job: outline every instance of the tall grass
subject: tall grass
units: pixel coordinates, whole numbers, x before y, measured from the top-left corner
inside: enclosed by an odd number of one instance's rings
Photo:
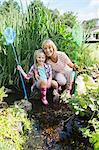
[[[24,13],[22,8],[18,9],[16,9],[14,1],[11,4],[11,0],[9,0],[9,3],[6,3],[6,6],[2,5],[0,11],[0,18],[1,22],[0,27],[0,35],[1,39],[0,44],[0,67],[1,71],[0,78],[0,85],[5,84],[13,83],[14,77],[17,71],[16,70],[16,63],[13,54],[11,46],[6,46],[5,40],[3,34],[5,28],[9,26],[14,28],[17,34],[14,44],[17,51],[18,57],[20,62],[25,70],[28,71],[28,70],[30,66],[33,62],[33,54],[36,48],[37,49],[41,47],[41,45],[42,41],[46,38],[52,38],[59,47],[58,47],[60,50],[65,49],[67,49],[63,46],[66,45],[66,42],[69,37],[67,35],[66,31],[65,26],[60,20],[60,16],[55,16],[53,12],[45,7],[41,1],[35,0],[28,7],[27,5],[27,9]],[[21,0],[19,1],[22,2]]]
[[[7,46],[3,35],[4,29],[9,26],[14,28],[16,32],[17,35],[15,40],[14,45],[17,51],[18,56],[20,63],[25,70],[27,72],[33,62],[33,55],[35,50],[41,47],[41,44],[43,40],[47,38],[51,38],[55,43],[57,46],[59,50],[64,51],[68,54],[72,61],[75,60],[75,51],[78,51],[78,48],[73,40],[72,35],[69,31],[68,33],[67,27],[64,22],[62,22],[61,16],[60,14],[55,12],[55,11],[50,10],[43,5],[43,3],[38,0],[34,0],[27,8],[25,12],[24,13],[23,8],[19,7],[13,0],[9,0],[5,7],[2,4],[0,7],[0,85],[11,84],[12,84],[17,73],[16,64],[11,46]],[[20,3],[22,3],[22,0],[20,0]]]

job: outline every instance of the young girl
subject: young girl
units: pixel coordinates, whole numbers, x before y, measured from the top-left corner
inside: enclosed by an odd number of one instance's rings
[[[35,81],[31,89],[33,90],[34,85],[36,85],[36,87],[40,89],[41,93],[41,98],[42,102],[46,105],[48,105],[48,100],[47,102],[46,95],[47,89],[51,87],[52,85],[55,88],[59,87],[58,86],[56,81],[52,80],[52,70],[50,65],[48,65],[45,63],[46,57],[42,49],[38,49],[40,50],[36,50],[34,53],[34,64],[32,65],[28,74],[27,75],[19,64],[17,67],[18,69],[26,79],[29,79],[33,77],[34,75]]]
[[[63,52],[59,51],[57,51],[57,47],[56,46],[52,40],[48,39],[49,40],[44,40],[42,44],[42,48],[44,49],[44,52],[47,57],[47,63],[51,65],[51,66],[54,71],[54,78],[58,83],[61,87],[62,86],[66,84],[67,84],[66,96],[69,98],[71,96],[70,93],[72,87],[73,77],[72,75],[73,71],[73,67],[75,70],[76,66],[76,65],[72,63],[68,56]]]

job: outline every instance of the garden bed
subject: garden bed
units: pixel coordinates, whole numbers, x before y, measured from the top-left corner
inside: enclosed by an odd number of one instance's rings
[[[85,122],[84,118],[82,119],[80,119],[76,116],[74,114],[71,108],[66,104],[57,102],[55,103],[52,102],[52,99],[49,99],[49,106],[47,107],[44,106],[40,100],[36,96],[36,98],[29,100],[32,101],[33,107],[31,111],[29,112],[28,113],[28,118],[31,122],[32,126],[32,131],[28,133],[27,134],[27,140],[24,145],[24,150],[65,150],[63,149],[70,150],[77,150],[81,149],[83,150],[88,149],[93,150],[93,148],[89,142],[88,143],[88,138],[84,138],[79,130],[80,127],[82,122],[84,127]],[[17,99],[18,98],[23,95],[21,95],[16,92],[16,94],[13,92],[11,96],[11,92],[5,101],[6,100],[8,101],[9,97],[11,100],[8,105],[12,105],[15,100],[15,104]],[[17,104],[21,102],[19,101],[17,101]],[[12,95],[12,100],[11,98]],[[67,129],[66,127],[67,125]]]
[[[39,97],[39,91],[35,91],[33,95],[30,97],[29,102],[26,100],[19,100],[24,98],[21,88],[20,89],[12,86],[6,88],[8,88],[8,96],[3,100],[8,103],[4,107],[5,111],[8,108],[13,106],[13,104],[17,105],[27,113],[27,117],[30,122],[32,128],[31,131],[25,131],[26,140],[21,149],[17,149],[20,150],[23,148],[25,150],[77,150],[81,149],[82,150],[87,150],[85,149],[91,150],[95,149],[92,144],[89,143],[89,139],[88,136],[84,137],[84,133],[81,130],[81,128],[86,128],[86,131],[89,125],[88,122],[96,117],[97,119],[97,115],[98,109],[94,107],[94,112],[93,110],[93,106],[86,103],[87,100],[89,102],[91,96],[97,98],[97,100],[95,99],[94,98],[95,103],[95,105],[98,100],[98,95],[98,93],[90,93],[90,95],[85,95],[85,97],[82,95],[83,100],[85,104],[90,106],[86,106],[87,110],[86,112],[85,105],[79,106],[78,105],[81,99],[77,99],[77,97],[73,97],[68,101],[64,99],[60,101],[53,102],[52,89],[49,90],[47,94],[49,104],[48,107],[44,106],[41,101]],[[92,75],[96,83],[98,82],[98,75],[96,71],[94,69],[93,73],[91,70],[91,75]],[[89,70],[84,68],[81,72],[79,70],[79,73],[83,72],[85,76],[85,74],[86,70],[88,75],[89,73],[90,75],[90,68]],[[95,129],[93,125],[91,125],[89,129],[92,134]],[[79,113],[83,113],[82,109],[83,110],[85,111],[84,116]],[[75,111],[76,111],[79,114],[75,114]],[[73,107],[76,108],[74,112]],[[71,102],[72,106],[73,106],[72,108],[70,104]],[[98,107],[97,104],[95,107]],[[98,143],[98,140],[95,142]],[[74,104],[75,101],[75,106]],[[28,110],[27,108],[28,105]]]

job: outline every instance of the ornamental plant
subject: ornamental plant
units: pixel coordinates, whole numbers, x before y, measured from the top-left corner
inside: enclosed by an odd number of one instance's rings
[[[10,108],[0,110],[0,150],[23,150],[23,146],[26,141],[27,137],[27,133],[31,131],[31,124],[27,117],[27,116],[26,112],[22,109],[18,108],[17,104],[16,106],[8,107]]]
[[[74,111],[75,115],[79,115],[80,117],[84,117],[86,116],[87,118],[86,123],[87,121],[87,126],[83,128],[79,129],[81,130],[84,137],[88,137],[89,138],[89,142],[93,145],[94,149],[94,150],[98,150],[99,148],[99,82],[92,82],[91,78],[89,78],[89,76],[85,74],[84,73],[83,77],[85,85],[83,87],[85,92],[79,93],[78,92],[77,90],[77,92],[76,96],[72,96],[71,100],[66,98],[64,93],[63,93],[61,98],[63,102],[68,104],[72,109]],[[80,89],[76,89],[78,90],[79,90]],[[85,89],[86,87],[86,91]],[[82,86],[81,87],[82,89]],[[83,92],[83,89],[82,90]]]

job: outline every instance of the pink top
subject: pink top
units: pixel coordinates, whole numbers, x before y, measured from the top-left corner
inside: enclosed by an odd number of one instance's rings
[[[54,71],[64,73],[64,68],[67,67],[67,66],[71,61],[67,55],[66,56],[65,52],[57,51],[58,57],[58,61],[56,63],[54,62],[50,59],[46,62],[51,65],[51,66]]]
[[[46,74],[48,80],[52,76],[52,69],[50,65],[44,63],[44,67]],[[27,74],[27,79],[29,79],[34,77],[34,72],[35,72],[35,70],[38,72],[39,75],[38,68],[36,68],[34,67],[34,64],[31,66],[30,71],[28,72],[28,74]],[[36,69],[37,69],[37,70]]]

